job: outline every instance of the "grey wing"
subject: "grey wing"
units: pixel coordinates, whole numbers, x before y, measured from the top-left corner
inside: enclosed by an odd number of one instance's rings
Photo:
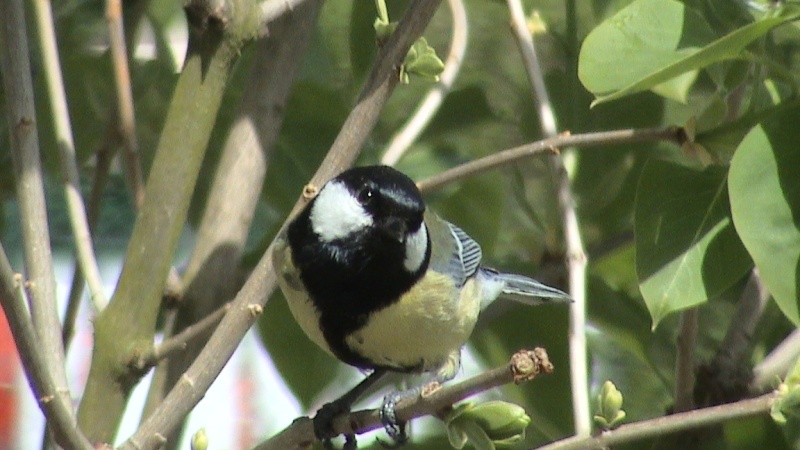
[[[457,271],[462,275],[458,277],[459,283],[459,287],[463,285],[467,279],[471,277],[478,271],[482,257],[482,252],[479,244],[475,241],[460,228],[448,222],[446,222],[456,244],[457,249],[454,256],[457,264]]]

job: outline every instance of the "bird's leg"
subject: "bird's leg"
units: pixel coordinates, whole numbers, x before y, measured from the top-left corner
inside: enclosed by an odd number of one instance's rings
[[[380,419],[384,426],[385,431],[394,444],[383,444],[387,447],[398,447],[404,444],[408,439],[405,426],[405,422],[398,422],[395,410],[396,406],[400,401],[416,397],[424,393],[427,387],[434,383],[442,384],[453,379],[460,367],[460,350],[451,353],[445,363],[427,383],[410,389],[394,392],[385,396],[379,412]]]
[[[384,375],[387,371],[381,369],[377,369],[368,376],[353,388],[338,399],[322,406],[313,419],[313,424],[315,436],[322,441],[327,448],[332,448],[330,440],[335,434],[333,427],[333,422],[334,418],[341,414],[349,413],[352,405]],[[355,448],[355,435],[348,435],[346,444],[351,448]]]

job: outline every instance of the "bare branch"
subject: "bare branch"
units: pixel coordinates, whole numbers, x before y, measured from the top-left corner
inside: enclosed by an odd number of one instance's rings
[[[577,435],[587,435],[591,432],[590,411],[588,393],[588,377],[586,339],[586,277],[587,257],[582,241],[579,223],[568,175],[561,158],[556,156],[550,159],[554,182],[558,191],[558,202],[561,214],[568,261],[570,294],[574,301],[570,306],[569,337],[571,384],[574,423]],[[553,138],[557,133],[558,127],[544,79],[544,73],[538,58],[532,34],[527,25],[521,0],[507,0],[511,15],[511,25],[523,58],[532,89],[534,103],[537,107],[540,125],[544,136]]]
[[[103,289],[103,285],[95,255],[84,202],[81,194],[79,177],[75,152],[75,147],[58,53],[51,7],[51,2],[47,0],[33,0],[35,21],[44,68],[43,72],[49,95],[50,105],[58,147],[65,194],[77,255],[77,259],[89,287],[91,298],[96,310],[101,311],[108,302]]]
[[[105,16],[108,26],[117,100],[117,111],[119,128],[124,150],[125,170],[137,209],[141,207],[144,200],[144,184],[139,156],[139,147],[136,132],[133,99],[124,28],[122,20],[122,0],[106,0]]]
[[[660,141],[668,141],[680,145],[685,138],[682,129],[677,127],[665,127],[667,128],[630,129],[572,135],[567,133],[554,137],[497,152],[489,156],[471,161],[444,171],[438,174],[417,183],[420,189],[427,192],[438,190],[447,184],[497,168],[509,166],[521,160],[531,157],[556,153],[560,147],[590,147]]]
[[[776,394],[772,393],[755,398],[714,407],[704,408],[624,425],[616,429],[608,431],[596,436],[574,437],[555,442],[538,448],[538,450],[572,450],[603,449],[640,440],[722,423],[727,421],[761,415],[768,413],[773,402],[776,398]]]
[[[313,33],[322,0],[311,0],[300,4],[288,14],[282,16],[270,25],[270,34],[257,42],[246,86],[224,145],[198,229],[196,242],[183,275],[183,283],[186,287],[177,308],[173,327],[164,329],[168,336],[177,333],[218,309],[221,303],[231,300],[242,286],[241,261],[248,235],[252,227],[255,209],[262,194],[264,179],[273,148],[278,138],[290,93],[303,62],[305,51]],[[197,338],[187,343],[182,351],[160,365],[149,391],[143,417],[149,416],[198,355],[213,329],[207,329]],[[167,448],[175,448],[179,442],[179,429],[168,436]]]
[[[0,305],[5,313],[10,327],[32,391],[47,420],[48,425],[57,441],[63,448],[89,450],[94,448],[75,426],[75,420],[71,404],[64,401],[64,396],[59,395],[48,362],[40,348],[40,341],[37,337],[26,306],[25,293],[22,283],[22,277],[14,274],[4,249],[0,244]]]
[[[533,350],[523,350],[516,353],[509,363],[478,375],[462,382],[439,388],[431,392],[399,402],[396,408],[398,421],[405,422],[427,415],[439,415],[458,401],[487,390],[506,384],[533,380],[539,373],[552,374],[553,368],[544,349],[537,348]],[[296,420],[286,429],[272,438],[256,446],[251,450],[272,450],[298,448],[312,444],[316,440],[313,430],[313,420],[305,417]],[[378,410],[362,410],[338,417],[333,421],[332,428],[338,434],[361,434],[382,427]]]
[[[26,343],[35,354],[27,357],[47,361],[55,388],[47,392],[58,396],[58,402],[64,405],[69,416],[73,415],[64,362],[64,354],[61,337],[61,328],[56,307],[56,291],[45,202],[42,170],[40,159],[35,114],[28,45],[25,26],[26,22],[22,0],[0,1],[0,40],[3,44],[0,50],[7,115],[11,139],[11,151],[21,219],[25,265],[29,280],[33,324],[38,338]],[[32,335],[27,335],[16,339],[29,339]]]
[[[132,363],[137,370],[144,371],[154,366],[164,359],[168,358],[172,355],[185,349],[189,343],[202,336],[216,327],[230,308],[229,302],[196,323],[186,327],[179,333],[165,340],[153,348],[151,352],[142,354],[138,360]]]
[[[676,346],[677,351],[675,375],[674,412],[684,412],[694,409],[695,363],[694,359],[697,336],[698,318],[698,313],[697,308],[691,308],[681,313],[679,329]]]

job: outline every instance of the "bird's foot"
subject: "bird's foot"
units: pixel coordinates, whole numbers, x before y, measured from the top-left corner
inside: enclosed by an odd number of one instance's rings
[[[324,448],[331,450],[335,449],[331,439],[337,435],[333,427],[333,421],[338,415],[350,413],[350,405],[340,399],[326,404],[321,407],[313,419],[314,434],[318,440],[322,441]],[[357,445],[355,435],[351,434],[346,434],[344,444],[341,450],[357,450]]]
[[[404,392],[394,392],[384,397],[383,403],[379,411],[380,419],[384,426],[385,431],[392,441],[388,443],[378,440],[385,448],[397,448],[405,444],[408,440],[408,436],[406,430],[406,422],[398,422],[396,415],[395,409],[397,402],[405,397]]]

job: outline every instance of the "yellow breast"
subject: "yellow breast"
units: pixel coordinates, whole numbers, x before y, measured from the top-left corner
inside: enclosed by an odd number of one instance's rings
[[[461,290],[454,287],[451,279],[445,275],[429,273],[397,302],[371,315],[369,321],[364,327],[347,338],[347,343],[354,351],[379,365],[404,369],[417,367],[424,371],[436,370],[445,363],[450,353],[461,348],[470,336],[479,313],[479,287],[474,280],[469,280]]]

